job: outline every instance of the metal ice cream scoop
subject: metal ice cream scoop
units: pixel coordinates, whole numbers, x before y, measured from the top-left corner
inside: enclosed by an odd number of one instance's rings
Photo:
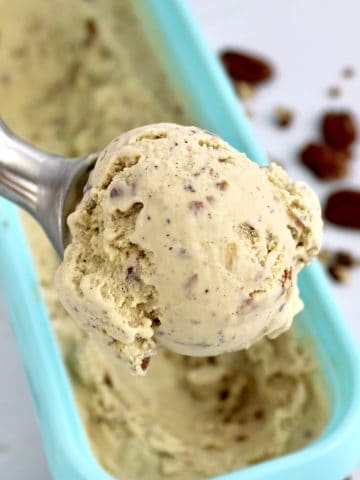
[[[37,220],[44,230],[60,257],[62,257],[64,249],[67,243],[69,234],[66,222],[67,215],[72,212],[83,193],[83,188],[99,154],[92,154],[82,157],[68,158],[46,152],[32,146],[19,138],[8,128],[0,118],[0,195],[15,203],[26,210]]]

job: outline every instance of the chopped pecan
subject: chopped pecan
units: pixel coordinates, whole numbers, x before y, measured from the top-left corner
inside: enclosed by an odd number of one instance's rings
[[[330,111],[325,113],[322,120],[322,131],[327,144],[337,149],[344,149],[350,146],[356,139],[357,134],[355,121],[351,113],[346,111],[340,112],[334,112]]]
[[[300,156],[302,163],[314,172],[320,179],[336,179],[341,178],[346,175],[348,167],[349,154],[344,151],[336,150],[325,144],[312,142],[305,146],[301,152]]]
[[[259,57],[237,50],[226,50],[221,53],[220,57],[228,73],[232,79],[239,81],[247,82],[249,84],[255,85],[269,80],[273,75],[273,69],[269,62]]]
[[[360,229],[360,190],[340,190],[331,194],[327,199],[324,211],[324,215],[327,220],[335,224],[345,227]]]
[[[204,208],[204,203],[201,201],[192,201],[189,203],[189,207],[192,212],[196,215]]]

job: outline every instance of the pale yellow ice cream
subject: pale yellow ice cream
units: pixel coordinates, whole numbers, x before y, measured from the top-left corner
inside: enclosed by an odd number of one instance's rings
[[[179,353],[197,356],[215,355],[248,347],[264,336],[275,337],[290,327],[293,317],[302,307],[297,286],[297,272],[319,251],[322,226],[319,202],[310,188],[305,184],[292,182],[281,168],[273,163],[268,169],[259,167],[218,137],[198,128],[167,124],[157,124],[133,130],[118,137],[101,154],[90,177],[82,200],[68,220],[72,238],[56,276],[56,283],[60,298],[67,311],[98,341],[127,362],[136,373],[144,374],[157,344]]]
[[[199,358],[177,355],[161,349],[152,361],[152,367],[145,377],[130,376],[127,368],[104,352],[70,317],[61,306],[52,282],[59,259],[39,226],[24,213],[22,217],[31,247],[40,284],[80,411],[94,453],[103,466],[116,478],[124,480],[200,480],[300,448],[318,436],[328,421],[328,409],[316,377],[320,370],[307,343],[301,345],[293,329],[273,340],[263,339],[248,350],[212,357]],[[14,130],[39,147],[65,155],[79,155],[101,150],[117,135],[137,126],[155,122],[194,123],[197,119],[185,117],[181,106],[147,44],[133,10],[134,1],[129,0],[75,1],[69,0],[0,0],[0,34],[0,113]]]

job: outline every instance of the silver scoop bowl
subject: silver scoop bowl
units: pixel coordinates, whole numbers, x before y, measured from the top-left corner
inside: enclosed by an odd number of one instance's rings
[[[82,157],[68,158],[46,152],[36,148],[19,138],[8,128],[0,118],[0,195],[28,211],[41,225],[61,259],[65,248],[69,240],[69,233],[66,221],[67,217],[74,209],[83,194],[83,190],[89,174],[93,167],[98,157],[97,153]]]

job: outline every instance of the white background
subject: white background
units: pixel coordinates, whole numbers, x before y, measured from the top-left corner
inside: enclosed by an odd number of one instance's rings
[[[344,185],[360,185],[360,150],[358,146],[349,179],[333,183],[322,183],[314,180],[310,173],[299,167],[296,154],[304,141],[317,138],[317,127],[320,114],[326,108],[352,108],[360,118],[360,56],[359,52],[360,36],[359,30],[360,4],[357,0],[199,0],[189,0],[215,52],[225,47],[239,47],[260,53],[272,60],[276,67],[277,75],[274,81],[260,89],[251,107],[255,115],[253,122],[259,138],[269,153],[280,160],[294,177],[305,179],[316,189],[322,199],[329,189]],[[46,480],[50,478],[42,449],[33,407],[4,308],[0,299],[0,379],[2,387],[0,393],[0,477],[9,480]],[[350,327],[360,342],[360,303],[356,295],[356,286],[359,293],[360,271],[356,271],[348,285],[334,285],[334,293],[342,307]],[[346,231],[334,228],[326,228],[324,245],[336,248],[349,248],[360,256],[360,233]],[[277,105],[284,105],[294,108],[296,115],[294,126],[289,130],[279,130],[271,123],[271,113]],[[346,80],[341,77],[341,70],[348,65],[354,66],[357,72],[354,78]],[[340,86],[344,93],[340,98],[332,99],[326,94],[330,86]],[[360,472],[353,478],[360,480]]]

